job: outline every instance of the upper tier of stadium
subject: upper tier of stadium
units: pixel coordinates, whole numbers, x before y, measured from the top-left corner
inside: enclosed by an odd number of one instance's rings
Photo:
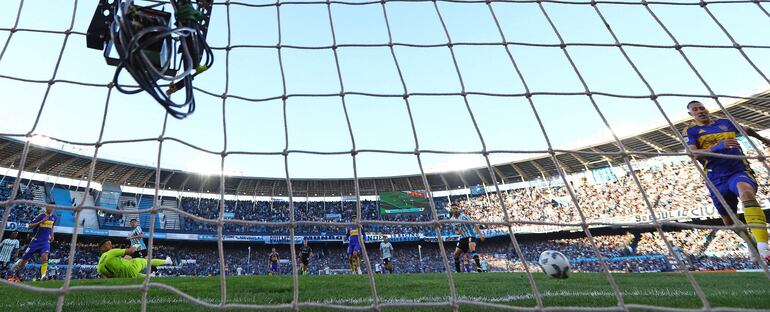
[[[24,171],[78,180],[87,178],[91,161],[90,157],[55,148],[36,145],[33,138],[24,167]],[[571,152],[557,152],[556,157],[568,174],[623,163],[623,156],[610,154],[620,152],[613,140],[584,146]],[[95,165],[93,180],[102,183],[154,188],[156,184],[156,168],[100,158]],[[495,164],[493,170],[497,181],[505,184],[543,179],[558,175],[557,168],[548,154],[539,154],[530,158]],[[678,134],[674,133],[667,124],[653,125],[644,131],[620,139],[628,151],[650,153],[675,153],[683,150]],[[180,170],[160,168],[160,189],[206,193],[220,193],[220,176]],[[274,178],[227,175],[224,182],[224,194],[266,196],[285,196],[289,194],[286,178]],[[724,107],[741,124],[760,131],[770,128],[770,90],[754,95],[751,99],[736,101]],[[476,185],[491,185],[489,170],[485,166],[463,170],[425,173],[432,192],[466,188]],[[319,179],[291,178],[293,197],[342,196],[355,194],[355,184],[352,178]],[[371,177],[359,177],[360,195],[365,196],[391,191],[418,190],[425,189],[420,173],[410,175]],[[10,137],[0,137],[0,167],[16,169],[20,165],[25,141]],[[675,122],[675,126],[680,131],[691,121],[687,118]],[[724,118],[725,114],[719,109],[711,112],[715,117]],[[633,154],[638,159],[652,157],[652,154]]]

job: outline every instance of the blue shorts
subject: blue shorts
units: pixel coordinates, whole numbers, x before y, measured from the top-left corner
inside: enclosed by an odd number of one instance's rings
[[[352,240],[350,241],[348,246],[347,253],[348,255],[352,255],[355,252],[360,255],[361,253],[361,248],[359,244],[357,238],[356,240]]]
[[[273,262],[272,264],[271,262],[271,271],[273,272],[277,272],[279,268],[278,264],[277,262]]]
[[[739,182],[745,182],[752,186],[755,191],[757,190],[757,183],[752,173],[748,172],[739,172],[724,178],[717,182],[712,181],[714,185],[727,203],[732,211],[736,212],[739,200],[738,196],[739,194],[737,186]],[[728,215],[728,213],[724,206],[719,200],[713,190],[709,187],[711,198],[719,214],[723,216]]]
[[[33,240],[27,248],[21,258],[21,259],[26,260],[30,260],[35,253],[39,253],[40,255],[49,253],[50,247],[50,242],[46,240],[42,241]]]

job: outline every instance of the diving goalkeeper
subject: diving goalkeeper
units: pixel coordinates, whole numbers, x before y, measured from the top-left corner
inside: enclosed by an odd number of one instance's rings
[[[147,260],[144,258],[133,258],[129,257],[136,251],[134,246],[126,249],[112,249],[112,242],[108,239],[104,239],[99,246],[101,254],[97,267],[97,272],[104,278],[144,278],[145,274],[139,273],[147,267]],[[173,263],[169,256],[165,260],[159,259],[152,259],[151,266],[155,267],[163,265],[172,265]]]

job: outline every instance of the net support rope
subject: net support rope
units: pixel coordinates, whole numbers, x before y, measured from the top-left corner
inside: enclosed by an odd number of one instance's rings
[[[356,144],[345,97],[341,95],[340,99],[347,127],[351,142],[351,151],[353,175],[354,188],[356,199],[356,223],[355,225],[360,233],[364,233],[360,221],[362,217],[361,197],[356,156]],[[367,268],[367,273],[372,296],[372,306],[373,311],[380,312],[379,304],[380,302],[370,259],[365,244],[363,235],[356,235],[360,245],[365,248],[360,248]],[[333,18],[332,15],[331,3],[327,2],[326,8],[327,8],[328,19],[333,46],[332,50],[335,62],[335,67],[339,86],[340,94],[343,94],[345,90],[343,82],[342,72],[340,68],[339,57],[336,46],[337,42]],[[290,181],[287,176],[287,182],[290,183]],[[292,196],[290,191],[288,196]]]
[[[155,213],[150,213],[150,225],[148,242],[147,246],[148,250],[146,257],[147,265],[147,274],[146,274],[142,284],[142,295],[140,311],[145,312],[147,309],[147,299],[151,274],[151,268],[154,239],[155,221]],[[160,188],[160,166],[156,166],[155,171],[155,181],[154,194],[152,202],[152,210],[158,210],[158,203],[160,196],[159,192]],[[165,113],[164,119],[160,137],[165,136],[169,114]],[[161,139],[158,143],[158,152],[156,160],[159,165],[161,161],[163,142]]]
[[[599,251],[594,238],[586,222],[586,217],[576,196],[569,182],[553,151],[553,147],[539,113],[535,106],[531,96],[527,96],[527,100],[540,129],[544,139],[548,147],[550,156],[555,166],[560,169],[557,171],[564,184],[573,203],[579,215],[582,229],[588,238],[594,254],[599,261],[603,271],[606,275],[612,289],[618,305],[620,308],[627,311],[623,298],[618,286],[611,273],[608,265]],[[505,51],[516,73],[526,92],[530,93],[530,88],[513,56],[508,45],[505,45]],[[497,16],[490,2],[486,4],[494,21],[502,41],[506,42],[505,36]],[[507,215],[507,210],[504,205],[504,201],[500,192],[496,179],[494,179],[495,187],[498,194],[498,198],[504,211]],[[488,168],[492,171],[492,166],[487,156],[485,155]],[[509,232],[513,235],[509,227]],[[508,218],[506,215],[506,222]]]
[[[225,217],[224,213],[225,203],[225,160],[227,156],[226,152],[228,149],[228,142],[226,116],[226,105],[227,97],[221,96],[222,106],[223,149],[221,153],[220,166],[220,195],[217,228],[217,242],[220,270],[220,308],[227,306],[227,295],[226,272],[224,256],[223,231]],[[231,49],[225,49],[225,82],[223,94],[228,94],[230,85],[230,55]],[[226,17],[227,45],[230,46],[232,38],[232,33],[230,13],[230,5],[226,2]],[[296,272],[294,256],[294,247],[292,243],[291,247],[293,270],[295,278],[295,283],[292,288],[297,288],[296,279]],[[294,231],[293,227],[290,227],[290,232],[293,238]],[[292,223],[293,221],[293,209],[290,209]]]
[[[451,272],[452,272],[444,242],[441,225],[438,221],[437,211],[432,193],[427,191],[428,196],[429,206],[431,210],[431,217],[434,222],[433,229],[436,234],[438,247],[441,254],[441,260],[447,275],[448,286],[450,296],[449,305],[453,311],[459,311],[456,286]],[[402,97],[408,116],[415,147],[414,153],[420,173],[421,180],[426,190],[430,190],[429,184],[426,177],[420,153],[420,146],[413,114],[409,100],[408,89],[401,67],[392,44],[389,44],[389,51],[392,58],[399,77],[399,81],[404,92]],[[389,43],[393,43],[392,31],[389,17],[387,13],[387,7],[384,1],[381,4]]]
[[[281,84],[283,94],[281,98],[282,102],[282,110],[284,129],[284,135],[285,141],[284,150],[282,154],[284,161],[285,178],[287,186],[287,190],[289,201],[288,207],[290,216],[289,230],[290,232],[290,246],[292,269],[292,285],[293,283],[291,308],[295,311],[299,311],[299,280],[296,265],[295,234],[296,221],[294,211],[293,190],[289,170],[289,163],[288,158],[290,154],[288,151],[289,145],[288,119],[287,106],[287,88],[285,71],[283,63],[283,52],[280,48],[283,38],[280,5],[276,5],[278,45],[278,61],[281,77]]]
[[[377,311],[391,307],[449,307],[456,311],[461,305],[517,311],[627,311],[632,308],[656,311],[757,311],[753,309],[712,307],[697,281],[674,253],[673,248],[662,227],[669,226],[684,229],[704,229],[742,231],[762,226],[741,224],[735,212],[728,209],[729,216],[736,222],[731,226],[711,226],[659,220],[629,158],[633,155],[656,156],[689,156],[710,190],[716,189],[693,156],[700,155],[737,159],[756,159],[770,172],[764,153],[753,141],[747,140],[759,156],[728,156],[710,153],[696,153],[691,150],[658,101],[660,97],[701,97],[713,99],[728,119],[746,136],[746,131],[721,102],[720,98],[745,99],[766,99],[759,96],[717,95],[682,50],[689,47],[738,50],[744,60],[770,85],[767,76],[745,52],[745,48],[766,49],[770,46],[739,44],[711,11],[707,5],[753,3],[770,19],[770,14],[762,5],[770,0],[677,2],[653,1],[632,2],[602,1],[587,2],[543,0],[501,1],[411,0],[387,0],[358,3],[339,1],[295,2],[278,2],[270,4],[254,4],[229,1],[215,4],[227,8],[227,46],[213,49],[225,50],[225,92],[218,95],[200,88],[195,90],[222,99],[223,150],[218,152],[205,149],[165,134],[168,118],[166,114],[160,136],[156,138],[106,141],[103,137],[113,84],[98,84],[56,79],[67,42],[71,35],[86,35],[73,29],[79,1],[75,0],[69,27],[62,31],[17,28],[25,0],[20,0],[13,27],[0,30],[10,32],[0,53],[1,62],[15,32],[62,34],[64,38],[51,79],[39,80],[0,75],[1,78],[31,83],[44,83],[48,84],[32,128],[25,134],[9,133],[0,135],[26,138],[9,200],[0,202],[4,208],[2,224],[6,224],[14,204],[33,205],[73,211],[76,221],[84,209],[122,215],[128,213],[120,210],[86,205],[86,195],[73,207],[39,203],[32,200],[17,200],[29,150],[52,86],[57,83],[108,88],[99,135],[95,143],[69,141],[53,137],[48,139],[68,144],[94,147],[84,191],[90,192],[100,147],[106,144],[119,144],[158,141],[158,148],[152,208],[133,210],[131,214],[151,213],[147,261],[151,261],[157,212],[172,211],[184,217],[206,224],[216,225],[220,276],[220,303],[214,304],[193,297],[171,286],[152,282],[150,274],[138,285],[114,286],[71,286],[72,272],[77,245],[79,223],[75,222],[70,245],[68,264],[63,285],[58,288],[42,288],[0,280],[0,284],[36,292],[57,294],[56,312],[63,310],[66,295],[72,291],[132,290],[142,292],[141,311],[146,311],[149,288],[168,290],[195,305],[215,309],[240,308],[254,310],[280,309],[323,308],[352,311],[367,310]],[[296,254],[296,246],[291,243],[293,297],[290,304],[262,305],[227,303],[223,234],[224,224],[236,224],[248,226],[289,227],[291,242],[295,242],[295,227],[312,225],[343,226],[387,225],[430,226],[435,229],[450,292],[448,302],[425,302],[421,303],[383,302],[379,298],[370,260],[365,248],[362,249],[372,295],[372,304],[363,306],[350,306],[300,301]],[[488,155],[496,153],[517,153],[548,154],[562,180],[580,218],[580,222],[548,222],[511,219],[501,193],[497,179],[492,179],[505,218],[500,222],[439,220],[432,194],[428,192],[432,220],[420,222],[375,220],[363,220],[356,156],[363,152],[415,155],[424,187],[430,189],[421,158],[422,153],[447,154],[475,154],[483,156],[491,178],[496,175]],[[582,228],[608,280],[617,301],[617,307],[546,307],[512,228],[521,225],[576,226]],[[589,227],[602,225],[617,226],[652,227],[657,231],[671,256],[690,283],[703,308],[684,309],[624,303],[622,294],[599,250]],[[506,227],[516,254],[522,262],[536,302],[535,307],[518,307],[459,299],[440,227],[457,223]],[[587,221],[578,199],[568,180],[563,166],[555,156],[559,153],[583,154],[621,157],[651,216],[651,222],[627,223]],[[321,155],[352,155],[357,222],[328,222],[296,220],[288,158],[291,153]],[[283,155],[289,198],[289,222],[229,220],[224,218],[225,198],[225,158],[230,155]],[[220,156],[220,196],[217,219],[203,218],[176,208],[162,207],[160,193],[162,144],[167,140],[177,142],[203,152]],[[532,98],[540,95],[587,96],[618,148],[619,152],[592,152],[554,149]],[[526,97],[549,149],[534,151],[487,150],[486,144],[468,99],[469,95],[516,97]],[[402,98],[407,109],[415,145],[414,151],[357,150],[345,99],[346,95]],[[287,100],[292,97],[340,97],[352,146],[350,151],[324,152],[289,149]],[[634,99],[651,99],[685,149],[680,153],[628,151],[614,131],[595,100],[595,95]],[[461,96],[482,146],[482,151],[421,150],[409,100],[410,96]],[[283,152],[269,152],[227,151],[226,100],[230,97],[252,102],[260,102],[278,99],[282,100],[285,143]],[[503,46],[526,92],[521,94],[502,94],[466,91],[453,46]],[[592,91],[566,49],[573,46],[616,47],[649,91],[650,95],[629,95]],[[337,49],[346,47],[388,47],[400,79],[404,94],[381,94],[345,91]],[[229,53],[234,48],[277,48],[283,94],[277,97],[255,99],[229,94]],[[395,50],[395,46],[414,47],[448,47],[461,88],[459,93],[409,93]],[[583,87],[585,92],[531,92],[510,50],[510,46],[531,46],[561,48]],[[690,94],[656,93],[626,52],[625,47],[675,49],[710,94]],[[334,56],[340,92],[336,94],[288,94],[282,58],[282,48],[305,49],[331,49]],[[432,2],[447,40],[446,44],[422,45],[393,42],[386,4],[400,2]],[[703,45],[681,44],[652,10],[649,5],[700,6],[733,45]],[[326,5],[333,42],[331,46],[312,47],[282,45],[280,5],[313,5]],[[337,44],[332,13],[332,5],[381,5],[388,34],[388,44]],[[438,3],[485,3],[501,37],[501,42],[485,43],[453,43]],[[493,7],[495,3],[537,4],[559,40],[559,44],[538,44],[507,41]],[[620,42],[598,5],[642,5],[672,41],[675,45],[653,45]],[[542,3],[592,6],[615,42],[611,44],[565,42]],[[232,5],[251,7],[276,7],[278,42],[276,46],[231,45],[230,9]],[[759,255],[755,246],[749,244],[749,251],[755,256]],[[770,278],[767,264],[759,263],[765,274]],[[718,200],[725,206],[725,199],[717,193]],[[5,232],[5,227],[0,227],[0,238]]]

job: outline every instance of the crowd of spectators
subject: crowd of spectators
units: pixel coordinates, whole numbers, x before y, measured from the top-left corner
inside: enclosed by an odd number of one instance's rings
[[[8,219],[9,222],[28,222],[34,218],[41,208],[29,205],[16,204],[11,207]],[[21,183],[15,199],[22,200],[34,200],[33,188],[40,187],[40,186],[32,184],[26,184]],[[7,178],[0,181],[0,201],[4,201],[10,199],[12,195],[13,181]],[[3,204],[0,208],[0,216],[4,213],[5,207]]]
[[[224,205],[225,219],[271,222],[286,222],[290,220],[289,201],[241,201],[225,200]],[[297,221],[310,221],[329,222],[345,220],[349,221],[351,216],[355,215],[357,210],[356,202],[325,202],[295,201],[294,206],[294,216]],[[196,198],[183,197],[181,201],[180,209],[204,218],[214,219],[218,217],[220,208],[218,199]],[[251,226],[236,224],[225,224],[224,231],[230,233],[236,233],[288,235],[287,227]],[[344,233],[344,228],[331,226],[315,225],[298,227],[297,231],[307,234],[321,234],[332,235]],[[190,232],[216,232],[216,226],[197,221],[190,218],[182,218],[182,230]],[[380,217],[377,203],[372,201],[361,201],[362,219],[376,219]]]
[[[524,271],[525,262],[531,272],[541,272],[536,262],[541,252],[548,250],[560,251],[571,259],[572,271],[585,272],[603,272],[604,268],[596,252],[612,272],[661,272],[678,270],[674,256],[679,257],[685,264],[688,270],[729,270],[759,268],[747,257],[746,247],[734,233],[723,231],[713,231],[695,229],[664,233],[674,248],[675,256],[670,254],[657,233],[649,232],[594,236],[592,240],[585,237],[567,238],[550,240],[529,239],[518,242],[525,261],[521,261],[510,241],[505,238],[490,239],[480,244],[478,250],[481,255],[489,264],[490,271]],[[169,256],[174,260],[174,265],[160,269],[159,274],[167,276],[211,276],[221,274],[217,244],[209,242],[175,242],[155,241],[153,256],[160,259]],[[280,255],[282,274],[291,274],[289,245],[278,245],[227,243],[224,250],[226,275],[265,275],[268,269],[268,255],[272,247],[276,247]],[[392,259],[397,273],[445,272],[445,263],[436,242],[396,243]],[[314,251],[310,266],[312,275],[327,272],[346,272],[348,267],[346,245],[338,243],[311,244]],[[73,272],[73,279],[98,278],[95,267],[99,258],[97,242],[79,242],[76,249]],[[64,276],[70,249],[69,239],[58,238],[53,242],[50,256],[53,278],[60,278]],[[373,269],[381,258],[377,243],[366,244],[367,253]],[[28,268],[13,276],[26,280],[34,279],[39,271],[35,268]],[[454,271],[452,257],[455,243],[446,241],[445,246],[450,269]],[[114,238],[116,248],[125,246],[127,242]],[[29,240],[22,237],[23,242]]]
[[[634,174],[638,177],[650,206],[644,199],[630,172],[615,170],[618,174],[608,181],[601,183],[590,183],[585,176],[571,183],[578,205],[576,206],[564,184],[555,184],[551,186],[528,187],[505,191],[501,194],[510,220],[567,223],[576,223],[581,222],[578,206],[587,222],[606,222],[618,218],[633,216],[645,217],[650,215],[650,209],[659,215],[669,212],[679,211],[702,207],[706,210],[713,210],[713,205],[705,185],[696,168],[688,161],[681,159],[670,162],[656,160],[640,161]],[[504,213],[496,193],[485,195],[458,199],[465,212],[475,220],[486,221],[505,221]],[[760,202],[766,202],[770,194],[767,172],[762,165],[753,164],[759,187],[758,195]]]
[[[505,215],[515,222],[514,229],[535,232],[559,227],[527,224],[526,221],[572,223],[582,222],[581,213],[587,222],[607,222],[631,216],[648,218],[651,208],[656,214],[697,208],[714,209],[708,194],[695,167],[685,159],[664,160],[658,159],[634,162],[636,170],[632,173],[617,169],[600,181],[592,177],[590,171],[571,178],[570,186],[576,202],[565,185],[556,182],[527,185],[497,193],[443,197],[435,199],[439,219],[447,218],[449,203],[458,203],[473,220],[498,222],[505,220]],[[524,241],[520,245],[526,261],[520,260],[505,236],[483,243],[480,250],[493,270],[524,270],[524,263],[534,263],[542,250],[559,250],[573,260],[574,269],[578,271],[600,271],[604,269],[597,259],[597,251],[611,270],[632,272],[673,270],[676,262],[657,232],[629,232],[624,234],[564,239]],[[295,219],[322,222],[347,221],[358,212],[355,201],[295,201],[293,206],[285,201],[240,201],[184,197],[178,200],[180,209],[203,218],[216,219],[222,207],[225,219],[276,222],[289,221],[292,208]],[[675,256],[685,262],[689,269],[698,270],[742,269],[756,267],[749,261],[746,244],[732,232],[694,229],[664,233],[674,248]],[[220,270],[216,248],[185,244],[170,244],[161,240],[157,255],[168,255],[183,262],[164,272],[174,275],[217,275]],[[445,270],[437,244],[421,242],[421,252],[417,252],[416,243],[398,244],[396,250],[397,272],[435,272]],[[256,245],[251,249],[251,261],[246,248],[228,246],[225,256],[227,274],[263,274],[268,247]],[[383,220],[399,222],[433,220],[429,209],[419,213],[397,214],[381,214],[377,201],[361,201],[361,212],[364,220]],[[318,245],[313,263],[319,268],[345,269],[347,265],[343,244]],[[224,232],[266,235],[288,235],[288,228],[284,226],[260,226],[225,224]],[[94,277],[93,272],[86,267],[95,264],[98,257],[94,246],[79,245],[76,264],[86,266],[76,268],[76,276],[86,278]],[[431,234],[431,227],[388,225],[366,225],[365,230],[371,233],[396,234]],[[344,227],[316,225],[295,228],[298,235],[338,235],[344,233]],[[216,232],[216,226],[200,222],[190,218],[180,217],[180,230],[184,232]],[[769,192],[767,170],[755,164],[754,168],[760,188],[759,201],[766,204]],[[30,221],[39,208],[13,205],[9,221]],[[68,242],[57,242],[51,258],[66,262]],[[0,181],[0,201],[11,197],[12,179]],[[34,199],[33,190],[23,184],[16,196],[20,199]],[[116,215],[99,215],[111,224],[120,226],[123,217]],[[638,177],[646,198],[639,190],[632,175]],[[371,248],[370,258],[378,259],[376,248]],[[454,246],[448,243],[446,248],[450,253]],[[446,226],[445,233],[451,233],[451,227]],[[529,269],[538,270],[535,264]]]
[[[577,206],[563,183],[542,183],[536,186],[524,186],[496,193],[443,197],[435,199],[439,219],[447,218],[449,203],[460,204],[464,212],[474,220],[493,222],[505,221],[506,211],[510,220],[516,222],[516,228],[539,232],[556,229],[559,225],[539,225],[526,222],[581,223],[581,210],[586,222],[612,222],[636,217],[649,220],[650,209],[658,215],[701,208],[705,211],[713,211],[713,205],[700,175],[692,164],[683,158],[661,160],[657,159],[635,162],[636,171],[632,173],[621,170],[612,170],[612,175],[603,181],[596,181],[588,171],[570,180],[570,186],[577,200]],[[277,222],[285,222],[290,220],[288,201],[271,201],[225,200],[224,205],[225,219]],[[302,220],[322,222],[347,221],[356,213],[356,203],[351,201],[310,201],[296,200],[293,207],[296,220]],[[429,221],[433,219],[429,208],[420,213],[396,214],[381,214],[378,201],[361,201],[363,220],[412,221]],[[180,209],[200,217],[217,219],[220,209],[220,199],[181,197]],[[289,230],[285,227],[278,227],[226,224],[223,230],[227,233],[238,233],[287,235]],[[367,231],[394,234],[415,234],[432,232],[430,228],[400,225],[367,225]],[[304,226],[296,229],[298,233],[307,235],[342,234],[345,228],[334,226]],[[190,232],[216,232],[216,226],[181,217],[180,230]],[[760,202],[767,202],[769,191],[767,173],[763,166],[753,166],[760,185],[759,196]],[[638,177],[647,198],[643,197],[634,180],[632,174]]]
[[[98,211],[97,214],[101,219],[102,224],[109,226],[122,227],[127,226],[128,223],[126,219],[128,217],[121,214],[115,214],[103,211]],[[136,205],[136,200],[123,200],[119,205],[124,209],[135,209]],[[116,208],[115,206],[111,208]]]

